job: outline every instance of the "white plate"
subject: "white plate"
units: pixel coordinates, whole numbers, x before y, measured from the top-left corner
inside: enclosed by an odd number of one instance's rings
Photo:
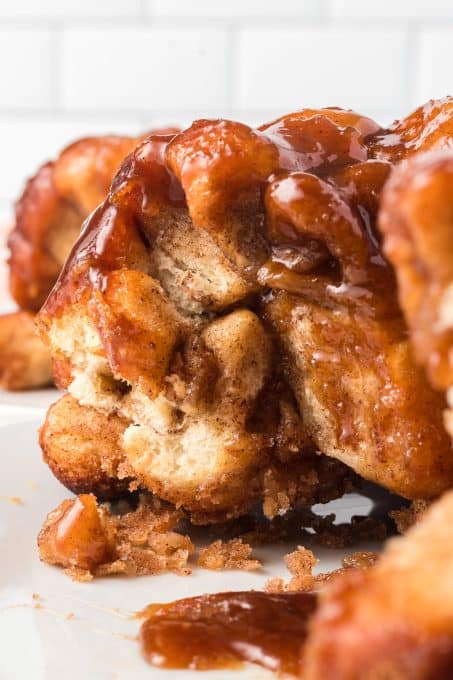
[[[283,554],[294,548],[294,544],[255,550],[265,565],[261,572],[251,573],[237,571],[217,572],[195,569],[191,577],[180,577],[172,574],[135,578],[109,578],[96,580],[91,583],[74,583],[57,568],[40,563],[35,545],[37,533],[46,514],[64,498],[70,495],[52,476],[42,461],[36,439],[39,422],[34,421],[0,428],[0,445],[2,466],[0,478],[0,676],[1,680],[78,680],[82,678],[101,680],[158,678],[164,680],[186,679],[209,680],[231,678],[232,672],[207,672],[196,676],[194,672],[161,670],[150,667],[141,659],[137,642],[124,636],[136,636],[140,623],[128,616],[152,602],[163,602],[207,592],[261,588],[270,576],[278,575],[287,576],[282,560]],[[366,514],[371,502],[353,494],[325,507],[336,512],[341,522],[352,514]],[[339,551],[316,549],[320,571],[327,571],[337,567],[342,556],[351,550]],[[251,666],[233,677],[258,680],[266,675],[260,668]],[[34,607],[33,593],[39,594],[42,608]],[[14,504],[8,497],[20,497],[22,504]],[[367,544],[361,549],[376,549],[376,545]]]
[[[43,418],[49,406],[59,399],[60,394],[58,390],[54,388],[47,388],[47,389],[23,391],[19,392],[11,392],[0,389],[0,425],[5,425]]]

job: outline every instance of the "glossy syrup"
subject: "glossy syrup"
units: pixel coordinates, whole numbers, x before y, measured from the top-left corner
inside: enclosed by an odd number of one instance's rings
[[[301,650],[307,631],[307,624],[316,607],[316,595],[308,593],[295,593],[273,594],[255,591],[221,593],[184,599],[163,605],[151,605],[138,615],[145,617],[140,633],[140,639],[143,656],[150,664],[164,668],[178,668],[202,670],[225,668],[237,668],[246,662],[258,664],[273,671],[299,675]]]

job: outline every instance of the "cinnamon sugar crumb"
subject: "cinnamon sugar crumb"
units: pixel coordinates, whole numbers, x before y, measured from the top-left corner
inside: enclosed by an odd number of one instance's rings
[[[429,506],[429,502],[421,500],[415,500],[407,507],[403,507],[399,509],[389,512],[389,517],[394,520],[398,531],[400,534],[404,534],[410,527],[416,523],[425,512]]]
[[[84,494],[73,500],[64,501],[58,508],[49,514],[38,537],[38,545],[41,559],[46,562],[63,566],[66,574],[75,580],[83,582],[92,580],[94,576],[103,576],[115,574],[130,575],[155,574],[170,570],[179,574],[191,573],[187,563],[195,549],[190,538],[172,530],[183,516],[181,512],[149,496],[142,496],[136,509],[132,511],[128,505],[124,514],[114,514],[111,508],[106,505],[98,505],[94,496],[90,494]]]
[[[249,526],[241,526],[240,522],[233,523],[225,527],[227,531],[242,535],[242,538],[253,545],[302,540],[309,545],[319,545],[330,548],[338,549],[348,547],[366,540],[382,541],[387,537],[388,531],[387,525],[383,520],[366,516],[353,516],[348,523],[335,524],[336,517],[334,513],[324,516],[318,515],[308,508],[302,508],[295,511],[291,511],[283,516],[278,516],[267,522],[249,522]]]
[[[265,586],[265,591],[276,593],[283,592],[306,591],[313,590],[315,583],[315,578],[312,572],[313,568],[317,565],[318,561],[315,557],[312,551],[300,546],[295,551],[287,554],[284,558],[284,562],[292,577],[287,584],[282,578],[275,578],[268,581]]]
[[[369,551],[358,551],[342,559],[342,567],[331,572],[314,575],[313,570],[318,563],[312,551],[300,546],[295,551],[288,554],[284,557],[285,564],[292,576],[287,584],[283,578],[278,578],[270,579],[265,585],[266,592],[276,593],[300,591],[304,592],[317,590],[326,582],[332,578],[350,569],[365,569],[375,564],[379,556],[377,553]]]
[[[215,541],[205,548],[201,549],[197,563],[202,568],[214,570],[233,569],[237,569],[249,571],[259,569],[263,566],[260,561],[252,557],[252,547],[241,539],[233,539],[225,542],[219,539]]]
[[[82,569],[75,566],[72,566],[64,569],[64,573],[68,576],[74,581],[81,582],[89,582],[93,580],[94,576],[90,571],[86,569]]]

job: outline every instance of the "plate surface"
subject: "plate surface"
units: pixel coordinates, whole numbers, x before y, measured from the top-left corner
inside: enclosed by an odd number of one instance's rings
[[[186,679],[207,680],[232,678],[232,671],[205,672],[201,675],[185,671],[168,671],[152,668],[141,659],[137,643],[134,639],[140,623],[130,615],[152,602],[163,602],[207,592],[261,588],[269,577],[277,575],[288,577],[281,557],[294,548],[294,544],[256,549],[256,553],[263,561],[263,570],[253,573],[234,571],[214,572],[195,568],[192,576],[182,577],[172,574],[133,578],[109,578],[96,580],[91,583],[74,583],[57,568],[40,563],[35,545],[37,533],[46,514],[64,498],[71,495],[52,476],[42,461],[36,440],[39,421],[0,427],[1,472],[0,481],[0,635],[2,651],[0,655],[0,680],[77,680],[83,678],[106,680],[158,678],[164,680]],[[328,511],[334,511],[341,522],[353,514],[366,514],[372,502],[354,494],[323,507]],[[351,551],[316,549],[320,572],[337,568],[343,555]],[[251,666],[233,676],[253,680],[267,676],[260,668]],[[366,544],[359,549],[377,549],[376,545]]]
[[[0,389],[0,425],[5,425],[43,418],[48,407],[53,403],[58,400],[60,394],[56,388],[48,388],[47,389],[23,391],[19,392],[10,392]]]

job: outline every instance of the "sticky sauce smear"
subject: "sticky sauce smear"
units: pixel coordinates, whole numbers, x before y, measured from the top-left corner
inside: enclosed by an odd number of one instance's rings
[[[301,649],[307,633],[307,624],[316,606],[316,595],[309,593],[291,593],[273,594],[256,591],[242,592],[227,592],[184,599],[167,604],[151,605],[137,615],[146,619],[141,626],[140,637],[142,653],[148,663],[159,667],[203,670],[225,668],[237,668],[246,662],[258,664],[270,670],[299,676]]]

